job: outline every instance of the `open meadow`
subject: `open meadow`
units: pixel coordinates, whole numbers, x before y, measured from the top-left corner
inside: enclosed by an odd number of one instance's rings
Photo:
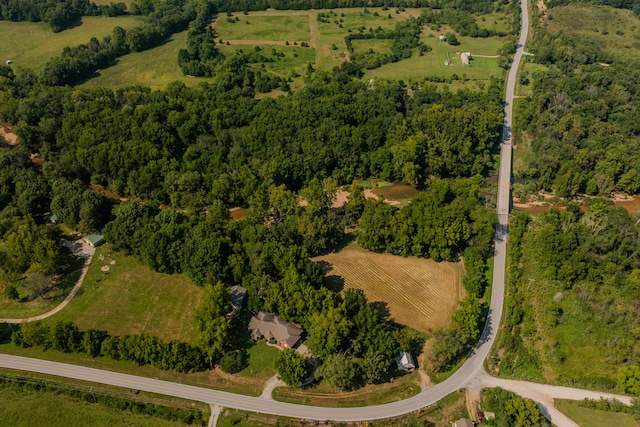
[[[347,246],[338,252],[314,258],[314,261],[325,263],[328,286],[334,288],[356,288],[364,290],[369,301],[382,301],[387,304],[391,316],[397,321],[425,333],[448,325],[451,315],[456,308],[464,292],[461,282],[463,267],[461,263],[438,263],[434,260],[374,253],[355,246]]]
[[[602,49],[615,57],[621,57],[630,59],[637,58],[640,53],[640,19],[634,15],[631,10],[617,9],[607,6],[598,6],[573,4],[568,6],[556,7],[549,10],[548,18],[544,24],[551,32],[563,31],[578,38],[592,40],[598,44]]]
[[[112,251],[108,244],[97,249],[83,284],[77,295],[65,309],[46,321],[72,321],[82,330],[93,328],[107,330],[110,334],[117,335],[146,332],[156,335],[164,340],[177,339],[193,343],[194,333],[194,315],[199,304],[202,291],[183,275],[170,275],[153,272],[133,258]]]
[[[71,47],[88,43],[93,36],[100,40],[104,37],[111,34],[114,27],[119,26],[126,30],[135,28],[142,22],[133,16],[124,16],[120,17],[82,17],[81,24],[55,34],[46,23],[0,21],[0,51],[3,56],[1,61],[11,60],[14,67],[30,68],[37,73],[41,71],[50,58],[60,56],[64,47]]]
[[[97,76],[83,83],[80,87],[108,87],[114,89],[134,85],[142,85],[147,86],[155,90],[162,89],[171,81],[182,81],[188,86],[194,86],[201,82],[209,81],[212,79],[185,76],[179,66],[177,60],[179,50],[186,47],[187,31],[179,33],[173,34],[167,42],[155,48],[140,52],[131,53],[118,58],[115,65],[99,71]]]

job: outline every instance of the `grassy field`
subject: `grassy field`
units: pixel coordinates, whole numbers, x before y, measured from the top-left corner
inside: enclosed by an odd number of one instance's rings
[[[476,22],[479,28],[484,29],[490,30],[494,30],[498,32],[510,32],[512,28],[512,17],[502,12],[493,13],[480,16],[476,18]]]
[[[236,14],[230,18],[231,23],[226,15],[221,14],[215,22],[214,27],[220,38],[224,40],[254,40],[297,41],[309,41],[311,37],[309,20],[310,14],[297,12],[298,13],[290,13],[279,16],[259,16],[256,12],[249,15]]]
[[[391,53],[392,40],[384,39],[379,40],[375,39],[369,40],[353,40],[352,43],[355,53],[366,53],[372,51],[378,53]]]
[[[52,57],[60,56],[64,47],[87,43],[94,36],[100,40],[104,37],[111,34],[114,27],[119,26],[127,30],[139,25],[140,21],[132,16],[110,18],[106,17],[83,17],[80,25],[54,34],[47,24],[41,23],[0,21],[0,51],[2,55],[1,61],[12,59],[14,67],[32,68],[36,73],[42,70],[46,62]]]
[[[160,418],[110,408],[103,405],[87,402],[64,395],[59,395],[52,393],[6,387],[0,387],[0,399],[3,403],[0,407],[0,417],[3,425],[15,427],[47,426],[49,427],[102,426],[106,427],[115,425],[122,426],[156,427],[183,426],[183,423],[167,421]]]
[[[612,426],[621,427],[638,427],[640,425],[630,414],[609,412],[581,407],[577,402],[569,400],[554,400],[555,406],[562,412],[582,427],[608,427]]]
[[[329,386],[323,382],[306,389],[296,389],[288,387],[277,387],[272,394],[275,400],[291,403],[327,407],[355,407],[377,405],[402,400],[415,395],[420,392],[418,371],[395,379],[393,383],[386,383],[379,385],[368,385],[357,390],[349,392],[344,392]]]
[[[115,89],[132,85],[142,85],[157,89],[163,89],[169,82],[179,80],[192,87],[203,81],[208,81],[212,79],[188,77],[182,73],[177,61],[179,50],[186,47],[186,41],[187,31],[171,35],[170,40],[162,45],[146,51],[133,53],[120,57],[114,66],[101,70],[98,76],[87,81],[80,87],[107,87]]]
[[[201,290],[183,275],[170,275],[153,272],[131,257],[125,256],[111,250],[108,244],[97,249],[81,289],[73,300],[64,310],[47,320],[49,322],[64,320],[72,321],[80,328],[84,330],[91,328],[103,329],[115,335],[146,332],[156,335],[165,340],[177,339],[192,342],[194,337],[193,322],[195,312],[200,302]],[[109,271],[103,271],[102,267],[108,267]]]
[[[616,9],[612,7],[600,6],[576,5],[557,7],[549,10],[549,19],[544,22],[550,32],[557,32],[561,30],[580,38],[593,40],[606,51],[615,56],[633,59],[640,55],[640,19],[635,16],[632,11],[624,9]]]
[[[374,253],[355,246],[348,246],[338,252],[313,259],[327,263],[327,276],[329,285],[338,282],[344,277],[344,287],[362,288],[370,301],[382,301],[387,303],[391,316],[398,322],[409,326],[421,332],[425,332],[445,326],[449,323],[451,314],[455,309],[464,292],[460,282],[463,267],[461,263],[437,263],[433,260]]]

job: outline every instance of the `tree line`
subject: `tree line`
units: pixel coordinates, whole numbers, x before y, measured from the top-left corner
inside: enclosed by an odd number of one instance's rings
[[[43,1],[33,0],[0,0],[0,20],[15,21],[46,22],[54,32],[59,32],[68,28],[77,23],[82,16],[119,16],[126,13],[126,5],[122,2],[114,3],[112,2],[108,5],[98,5],[88,0]]]

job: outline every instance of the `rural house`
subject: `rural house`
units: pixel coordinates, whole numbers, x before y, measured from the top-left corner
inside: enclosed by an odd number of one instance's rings
[[[416,368],[416,364],[411,352],[407,351],[399,350],[398,354],[396,358],[397,365],[399,370],[404,371],[411,372]]]
[[[257,315],[252,317],[249,323],[249,330],[251,330],[251,335],[253,339],[258,340],[262,338],[269,340],[275,340],[277,344],[283,347],[294,348],[299,344],[302,335],[304,331],[300,328],[280,318],[273,314],[260,311]]]
[[[471,54],[470,52],[462,52],[460,55],[462,65],[466,65],[465,66],[470,64]]]

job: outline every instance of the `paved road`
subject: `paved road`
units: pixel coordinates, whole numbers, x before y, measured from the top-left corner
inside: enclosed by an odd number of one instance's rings
[[[521,0],[522,14],[522,29],[516,54],[508,77],[505,100],[505,118],[501,149],[497,206],[499,222],[496,232],[494,270],[490,311],[480,341],[464,365],[447,380],[411,398],[388,404],[362,408],[324,408],[290,404],[266,399],[239,395],[193,386],[54,362],[8,355],[0,355],[0,367],[37,372],[163,394],[206,403],[217,406],[306,419],[344,421],[356,421],[382,419],[400,416],[432,404],[454,391],[468,387],[475,389],[498,386],[515,392],[538,402],[548,417],[559,426],[576,426],[573,422],[553,407],[553,398],[581,399],[585,398],[614,397],[629,404],[629,397],[609,395],[597,392],[518,381],[494,378],[485,373],[483,363],[495,339],[502,313],[504,298],[506,247],[508,216],[510,205],[512,107],[518,65],[523,54],[529,23],[527,0]]]

